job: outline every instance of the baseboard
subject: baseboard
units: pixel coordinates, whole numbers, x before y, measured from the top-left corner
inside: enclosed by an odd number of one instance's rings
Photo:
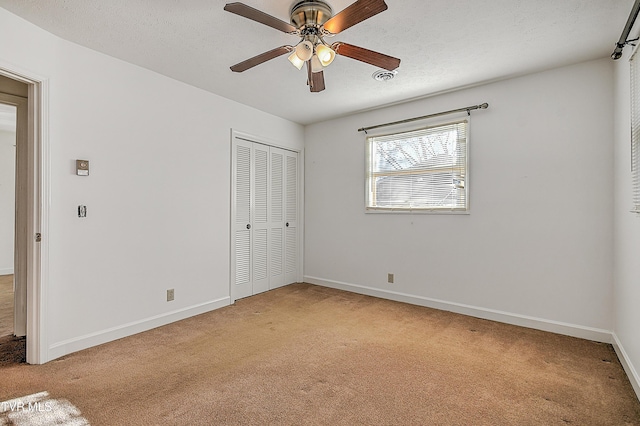
[[[640,401],[640,376],[636,370],[633,364],[627,354],[622,344],[619,340],[615,332],[612,334],[613,340],[612,344],[624,369],[637,396]]]
[[[139,333],[197,315],[205,313],[226,306],[230,305],[230,298],[226,297],[220,299],[181,309],[108,329],[60,342],[55,343],[49,346],[48,355],[48,359],[42,361],[44,363],[68,354]]]
[[[0,276],[7,275],[13,275],[14,273],[14,269],[12,268],[3,268],[5,269],[0,269]]]
[[[352,292],[432,308],[500,322],[515,325],[576,337],[599,342],[612,343],[611,331],[572,324],[501,311],[451,302],[414,295],[380,289],[309,276],[305,276],[304,281],[308,283]]]

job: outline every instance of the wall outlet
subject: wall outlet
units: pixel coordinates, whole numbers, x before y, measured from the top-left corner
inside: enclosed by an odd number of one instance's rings
[[[167,292],[167,301],[173,301],[174,299],[174,289],[168,289]]]
[[[393,284],[394,282],[394,274],[392,273],[388,273],[388,283]]]

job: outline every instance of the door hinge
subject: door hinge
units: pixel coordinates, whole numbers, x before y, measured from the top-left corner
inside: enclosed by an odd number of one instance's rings
[[[35,241],[40,243],[42,238],[41,233],[36,233],[35,236]]]

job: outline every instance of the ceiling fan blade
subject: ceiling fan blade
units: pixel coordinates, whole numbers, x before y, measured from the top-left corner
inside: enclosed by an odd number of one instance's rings
[[[253,57],[230,67],[231,70],[235,72],[242,72],[247,70],[255,66],[290,52],[294,50],[292,46],[281,46]]]
[[[256,9],[239,2],[232,3],[225,4],[224,10],[255,21],[287,33],[296,33],[297,29],[292,25],[288,23]]]
[[[337,34],[344,30],[365,20],[381,12],[385,11],[388,7],[384,0],[358,0],[334,16],[323,24],[324,29],[333,34]]]
[[[370,64],[390,71],[394,70],[399,67],[401,60],[397,58],[393,57],[377,52],[353,45],[341,42],[336,42],[330,47],[339,55],[344,56]]]
[[[315,73],[312,72],[310,61],[307,61],[308,80],[308,84],[311,92],[320,92],[325,90],[325,84],[324,80],[323,71]]]

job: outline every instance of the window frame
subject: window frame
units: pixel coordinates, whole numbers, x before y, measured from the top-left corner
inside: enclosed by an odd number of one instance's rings
[[[365,140],[365,213],[372,214],[435,214],[458,215],[466,215],[470,214],[469,166],[470,150],[470,114],[466,114],[462,117],[452,118],[448,120],[441,119],[419,127],[411,127],[388,133],[368,134]],[[372,172],[374,160],[373,146],[375,138],[379,138],[405,134],[454,125],[463,123],[466,125],[465,130],[465,141],[464,164],[462,167],[464,174],[464,190],[465,206],[460,208],[444,207],[387,207],[371,206],[372,202],[371,198],[373,193],[371,187],[373,179],[376,174],[381,174],[385,175],[394,174],[398,175],[407,174],[414,174],[410,170],[393,173],[378,173]],[[430,170],[451,170],[451,168],[440,165],[436,165]]]

